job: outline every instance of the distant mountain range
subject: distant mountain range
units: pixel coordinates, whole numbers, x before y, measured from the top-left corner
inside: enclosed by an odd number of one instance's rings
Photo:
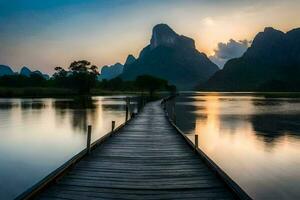
[[[20,72],[15,72],[8,66],[4,65],[0,65],[0,78],[1,76],[10,75],[22,75],[28,77],[29,77],[33,74],[37,74],[45,78],[45,79],[49,79],[50,78],[48,74],[44,74],[38,70],[32,71],[27,67],[25,67],[25,66],[21,68]]]
[[[101,71],[99,75],[98,76],[98,80],[105,80],[103,79],[109,80],[114,78],[120,75],[123,71],[123,65],[119,63],[116,63],[116,64],[109,66],[103,66],[101,69]]]
[[[14,75],[14,73],[12,69],[8,66],[4,65],[0,65],[0,78],[1,76],[10,75]]]
[[[152,31],[152,37],[149,45],[144,48],[140,53],[138,58],[132,62],[125,64],[123,72],[120,76],[122,79],[129,80],[134,80],[137,76],[147,74],[162,78],[168,80],[171,84],[175,84],[180,89],[192,89],[200,82],[207,81],[219,68],[212,62],[208,58],[205,54],[196,50],[194,40],[183,35],[179,35],[175,32],[166,24],[157,24]]]
[[[300,91],[300,28],[292,30],[286,33],[270,28],[266,28],[263,32],[258,33],[255,37],[252,44],[243,55],[242,57],[229,60],[225,65],[223,69],[217,72],[204,84],[200,84],[199,89],[226,91],[254,91],[258,90],[271,91],[284,91],[288,90],[295,91]]]
[[[122,74],[124,66],[125,65],[133,64],[132,63],[136,60],[134,56],[133,55],[129,55],[126,60],[124,64],[124,65],[123,65],[119,63],[113,64],[115,65],[107,66],[107,65],[102,67],[101,70],[101,71],[98,77],[98,80],[105,80],[103,79],[109,80],[117,77]]]
[[[150,44],[142,49],[137,59],[131,55],[128,56],[124,65],[119,63],[109,66],[103,66],[101,69],[101,74],[97,77],[101,80],[119,77],[125,80],[134,80],[137,76],[146,74],[151,75],[168,80],[170,84],[175,84],[179,90],[195,89],[196,87],[200,90],[221,91],[256,91],[260,90],[265,91],[300,91],[300,28],[289,31],[286,33],[269,27],[256,35],[251,45],[241,57],[229,60],[221,71],[204,53],[202,53],[196,50],[194,40],[183,35],[179,35],[175,32],[166,24],[158,24],[153,29]],[[0,76],[21,74],[28,77],[33,74],[38,74],[49,80],[49,76],[38,71],[32,71],[27,67],[23,67],[19,73],[14,71],[8,66],[0,65]]]

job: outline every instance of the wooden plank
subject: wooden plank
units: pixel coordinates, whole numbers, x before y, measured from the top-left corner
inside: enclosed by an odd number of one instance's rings
[[[188,190],[180,192],[174,191],[166,191],[163,193],[159,191],[151,191],[151,193],[144,193],[148,191],[143,191],[143,193],[131,192],[123,192],[119,193],[118,191],[114,190],[96,190],[81,191],[76,188],[75,190],[53,190],[49,195],[56,197],[67,198],[65,197],[77,199],[79,197],[83,196],[88,197],[92,197],[108,199],[141,199],[141,194],[144,200],[145,199],[149,200],[164,199],[216,199],[214,198],[230,199],[230,196],[224,195],[224,190],[210,190],[205,192],[203,191],[201,192]]]
[[[165,199],[234,199],[235,197],[231,191],[199,157],[184,141],[167,120],[159,102],[153,102],[145,106],[141,114],[126,124],[126,126],[116,134],[96,148],[86,157],[75,165],[67,174],[46,190],[39,194],[36,199],[71,199],[75,200],[84,199],[144,199],[148,200]]]

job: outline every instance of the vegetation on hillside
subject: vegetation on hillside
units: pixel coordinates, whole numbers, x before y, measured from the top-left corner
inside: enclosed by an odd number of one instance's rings
[[[8,75],[0,77],[0,96],[4,97],[19,96],[55,96],[78,95],[92,95],[110,92],[147,92],[152,96],[155,91],[169,91],[173,92],[176,91],[176,87],[172,85],[169,85],[167,81],[162,79],[147,75],[138,76],[135,81],[125,81],[118,77],[110,80],[103,80],[99,81],[97,78],[98,74],[97,67],[86,60],[72,62],[67,70],[61,67],[55,67],[55,74],[48,80],[37,74],[32,74],[28,77],[20,75]]]

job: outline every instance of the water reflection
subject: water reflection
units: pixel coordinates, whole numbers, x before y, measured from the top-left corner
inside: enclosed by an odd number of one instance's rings
[[[263,138],[266,142],[271,143],[269,142],[274,142],[279,138],[283,136],[287,136],[300,137],[300,115],[293,114],[289,115],[269,114],[265,114],[267,115],[255,115],[251,116],[251,120],[253,128],[258,136]]]
[[[295,197],[300,198],[300,193],[295,186],[300,183],[300,169],[297,167],[300,163],[299,157],[300,153],[300,101],[296,98],[291,99],[287,98],[267,98],[252,94],[208,93],[197,94],[193,93],[180,96],[176,100],[176,112],[177,124],[184,132],[188,133],[189,138],[193,141],[195,133],[199,135],[199,146],[203,150],[216,162],[255,199],[276,198],[281,198],[290,199]]]
[[[36,110],[40,109],[44,109],[47,105],[43,102],[26,101],[22,101],[20,105],[22,109],[36,109]]]
[[[56,109],[54,109],[56,116],[56,123],[58,124],[64,121],[67,117],[69,118],[69,122],[72,126],[74,130],[81,131],[85,133],[89,124],[94,124],[97,120],[97,114],[99,111],[97,106],[97,101],[89,97],[82,97],[84,98],[80,98],[65,100],[57,100],[52,102],[52,106]]]
[[[81,109],[79,108],[85,109],[89,108],[91,109],[96,108],[96,106],[97,100],[93,99],[90,97],[76,97],[78,98],[70,99],[65,99],[57,100],[53,102],[53,107],[57,109]]]
[[[111,130],[111,121],[116,121],[116,127],[125,121],[125,106],[124,96],[112,96],[110,97],[98,97],[79,99],[56,99],[52,98],[38,99],[0,99],[0,167],[0,193],[1,199],[13,199],[19,194],[47,175],[86,146],[86,131],[87,125],[92,125],[92,141],[96,140]]]
[[[102,105],[102,109],[105,111],[119,110],[120,109],[125,110],[125,103],[124,105],[112,104],[104,104],[106,105]]]
[[[10,102],[0,102],[0,109],[2,110],[11,109],[15,107],[16,107],[20,106],[16,103]]]

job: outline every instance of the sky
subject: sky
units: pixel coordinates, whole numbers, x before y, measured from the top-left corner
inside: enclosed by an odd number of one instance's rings
[[[300,9],[300,0],[167,0],[54,0],[0,0],[0,64],[9,65],[16,71],[25,66],[51,74],[56,66],[68,67],[71,61],[85,59],[98,66],[109,65],[118,62],[124,63],[128,54],[138,55],[142,48],[149,44],[152,27],[159,23],[166,23],[178,33],[194,39],[198,50],[207,54],[213,61],[222,66],[227,59],[241,55],[251,43],[255,35],[266,27],[272,26],[285,32],[294,28],[300,27],[300,18],[298,13]]]

